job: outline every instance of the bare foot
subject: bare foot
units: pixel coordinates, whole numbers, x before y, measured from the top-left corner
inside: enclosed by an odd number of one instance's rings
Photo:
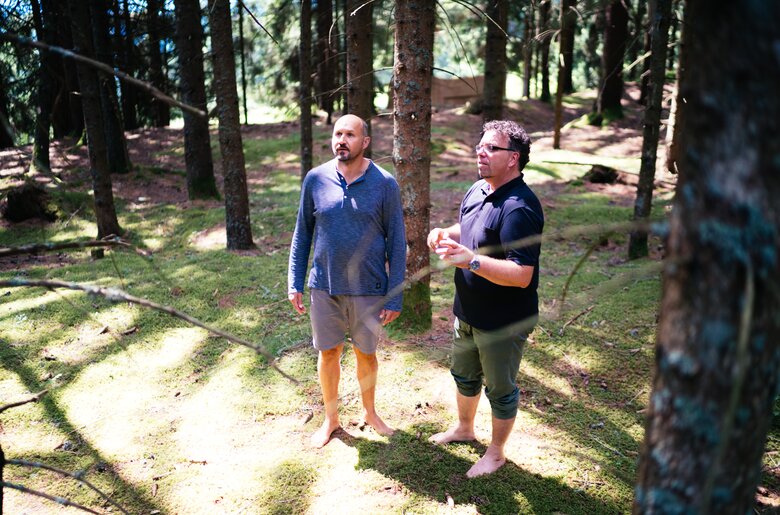
[[[390,436],[394,434],[394,430],[387,425],[376,413],[371,415],[365,414],[364,417],[365,422],[371,426],[378,434],[385,436]]]
[[[338,420],[332,422],[325,418],[321,427],[311,436],[310,441],[311,446],[317,448],[321,448],[328,443],[333,432],[340,427]]]
[[[466,474],[467,477],[472,478],[493,473],[506,463],[506,459],[502,452],[489,447],[488,449],[483,457],[478,460],[469,470]]]
[[[436,433],[429,438],[429,441],[435,444],[446,444],[452,442],[471,441],[476,439],[473,429],[464,429],[459,426],[455,426],[444,432]]]

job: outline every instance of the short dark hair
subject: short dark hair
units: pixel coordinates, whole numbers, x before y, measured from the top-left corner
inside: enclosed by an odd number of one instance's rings
[[[484,123],[480,135],[480,140],[487,131],[494,131],[498,133],[507,135],[509,139],[509,148],[519,152],[518,167],[521,172],[529,161],[531,140],[525,130],[518,124],[513,121],[505,120],[493,120]]]

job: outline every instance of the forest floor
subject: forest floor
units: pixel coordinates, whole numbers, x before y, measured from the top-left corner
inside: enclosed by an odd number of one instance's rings
[[[609,224],[626,221],[632,211],[642,138],[641,109],[633,86],[624,99],[626,117],[605,129],[576,122],[591,107],[592,94],[567,97],[561,151],[552,149],[552,107],[535,101],[510,104],[508,116],[526,127],[532,139],[532,160],[525,177],[542,201],[547,218],[540,289],[542,320],[528,342],[519,378],[522,394],[517,422],[507,447],[508,464],[491,477],[466,480],[464,473],[485,449],[490,433],[489,407],[484,399],[479,408],[476,443],[436,447],[426,438],[454,421],[454,387],[447,367],[452,324],[450,272],[432,273],[433,328],[419,335],[391,329],[379,353],[378,409],[396,432],[391,438],[379,436],[361,423],[359,393],[351,350],[345,353],[341,385],[342,427],[323,449],[310,449],[307,439],[323,418],[307,318],[295,316],[286,301],[286,261],[298,196],[297,123],[244,126],[243,130],[256,250],[225,253],[224,209],[220,201],[187,201],[181,129],[145,129],[128,133],[128,150],[137,172],[113,178],[121,221],[131,241],[155,254],[153,266],[111,253],[110,258],[92,262],[86,253],[53,253],[0,259],[0,277],[54,278],[116,286],[195,314],[213,325],[258,341],[280,356],[278,366],[301,381],[291,385],[252,353],[196,329],[122,303],[114,305],[65,293],[12,289],[0,291],[0,406],[46,388],[52,389],[40,403],[10,410],[0,421],[0,444],[7,456],[81,471],[133,513],[518,513],[602,514],[630,512],[652,367],[663,245],[652,236],[649,258],[635,262],[625,260],[625,236],[602,229]],[[473,147],[479,136],[480,118],[454,109],[433,114],[432,227],[454,222],[464,190],[475,178]],[[85,150],[66,142],[53,142],[51,168],[74,197],[63,194],[66,216],[54,224],[0,222],[0,247],[87,237],[95,231],[88,212],[88,163]],[[47,473],[7,467],[6,479],[110,511],[109,505],[85,489]],[[29,162],[28,148],[0,152],[0,188],[17,185]],[[48,501],[7,489],[4,502],[9,513],[67,512]],[[391,168],[392,122],[388,115],[373,120],[373,159]],[[765,481],[756,498],[766,514],[780,506],[772,454],[765,459]],[[624,172],[615,184],[595,184],[581,179],[593,163],[612,166]],[[667,211],[676,178],[657,173],[657,219]],[[315,131],[315,161],[330,158],[329,128],[319,121]],[[592,227],[579,235],[565,233],[574,226]]]

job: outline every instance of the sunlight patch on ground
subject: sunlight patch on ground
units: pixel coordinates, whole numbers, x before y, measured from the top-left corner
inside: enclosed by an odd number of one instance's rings
[[[571,384],[566,378],[559,375],[550,374],[550,370],[546,370],[536,366],[527,359],[521,365],[521,373],[525,374],[547,388],[562,396],[567,397],[573,396],[575,392],[572,388]]]
[[[6,457],[10,459],[16,456],[46,454],[50,452],[61,443],[66,435],[54,426],[45,422],[47,418],[40,403],[29,403],[11,409],[12,417],[4,416],[0,428],[0,435]],[[24,400],[30,398],[35,392],[29,392],[20,380],[9,372],[0,370],[4,377],[0,382],[0,405]]]
[[[191,245],[200,250],[204,250],[225,249],[227,242],[226,229],[223,223],[221,224],[192,234],[189,240]]]
[[[24,311],[36,309],[40,310],[50,303],[59,302],[78,295],[83,295],[83,292],[72,290],[42,291],[38,289],[41,293],[36,296],[26,297],[15,300],[10,300],[6,297],[1,305],[0,317],[4,318],[14,316],[15,314],[13,328],[25,332],[29,330],[28,323],[28,317],[24,315]],[[11,291],[11,297],[17,292],[21,293],[30,289],[28,288],[19,288]],[[6,337],[10,336],[7,332]]]
[[[146,438],[154,427],[169,424],[170,414],[165,407],[172,395],[165,381],[170,369],[183,363],[205,337],[205,331],[195,328],[187,328],[168,331],[158,344],[131,348],[127,353],[112,356],[100,363],[96,363],[82,373],[62,394],[62,402],[73,425],[81,430],[92,446],[108,457],[120,461],[134,458],[142,454],[150,443]]]

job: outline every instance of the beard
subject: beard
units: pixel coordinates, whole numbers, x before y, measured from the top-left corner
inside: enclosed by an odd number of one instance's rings
[[[353,154],[349,147],[344,146],[336,148],[334,153],[337,160],[347,163],[351,162],[360,157],[360,154],[357,155]]]

